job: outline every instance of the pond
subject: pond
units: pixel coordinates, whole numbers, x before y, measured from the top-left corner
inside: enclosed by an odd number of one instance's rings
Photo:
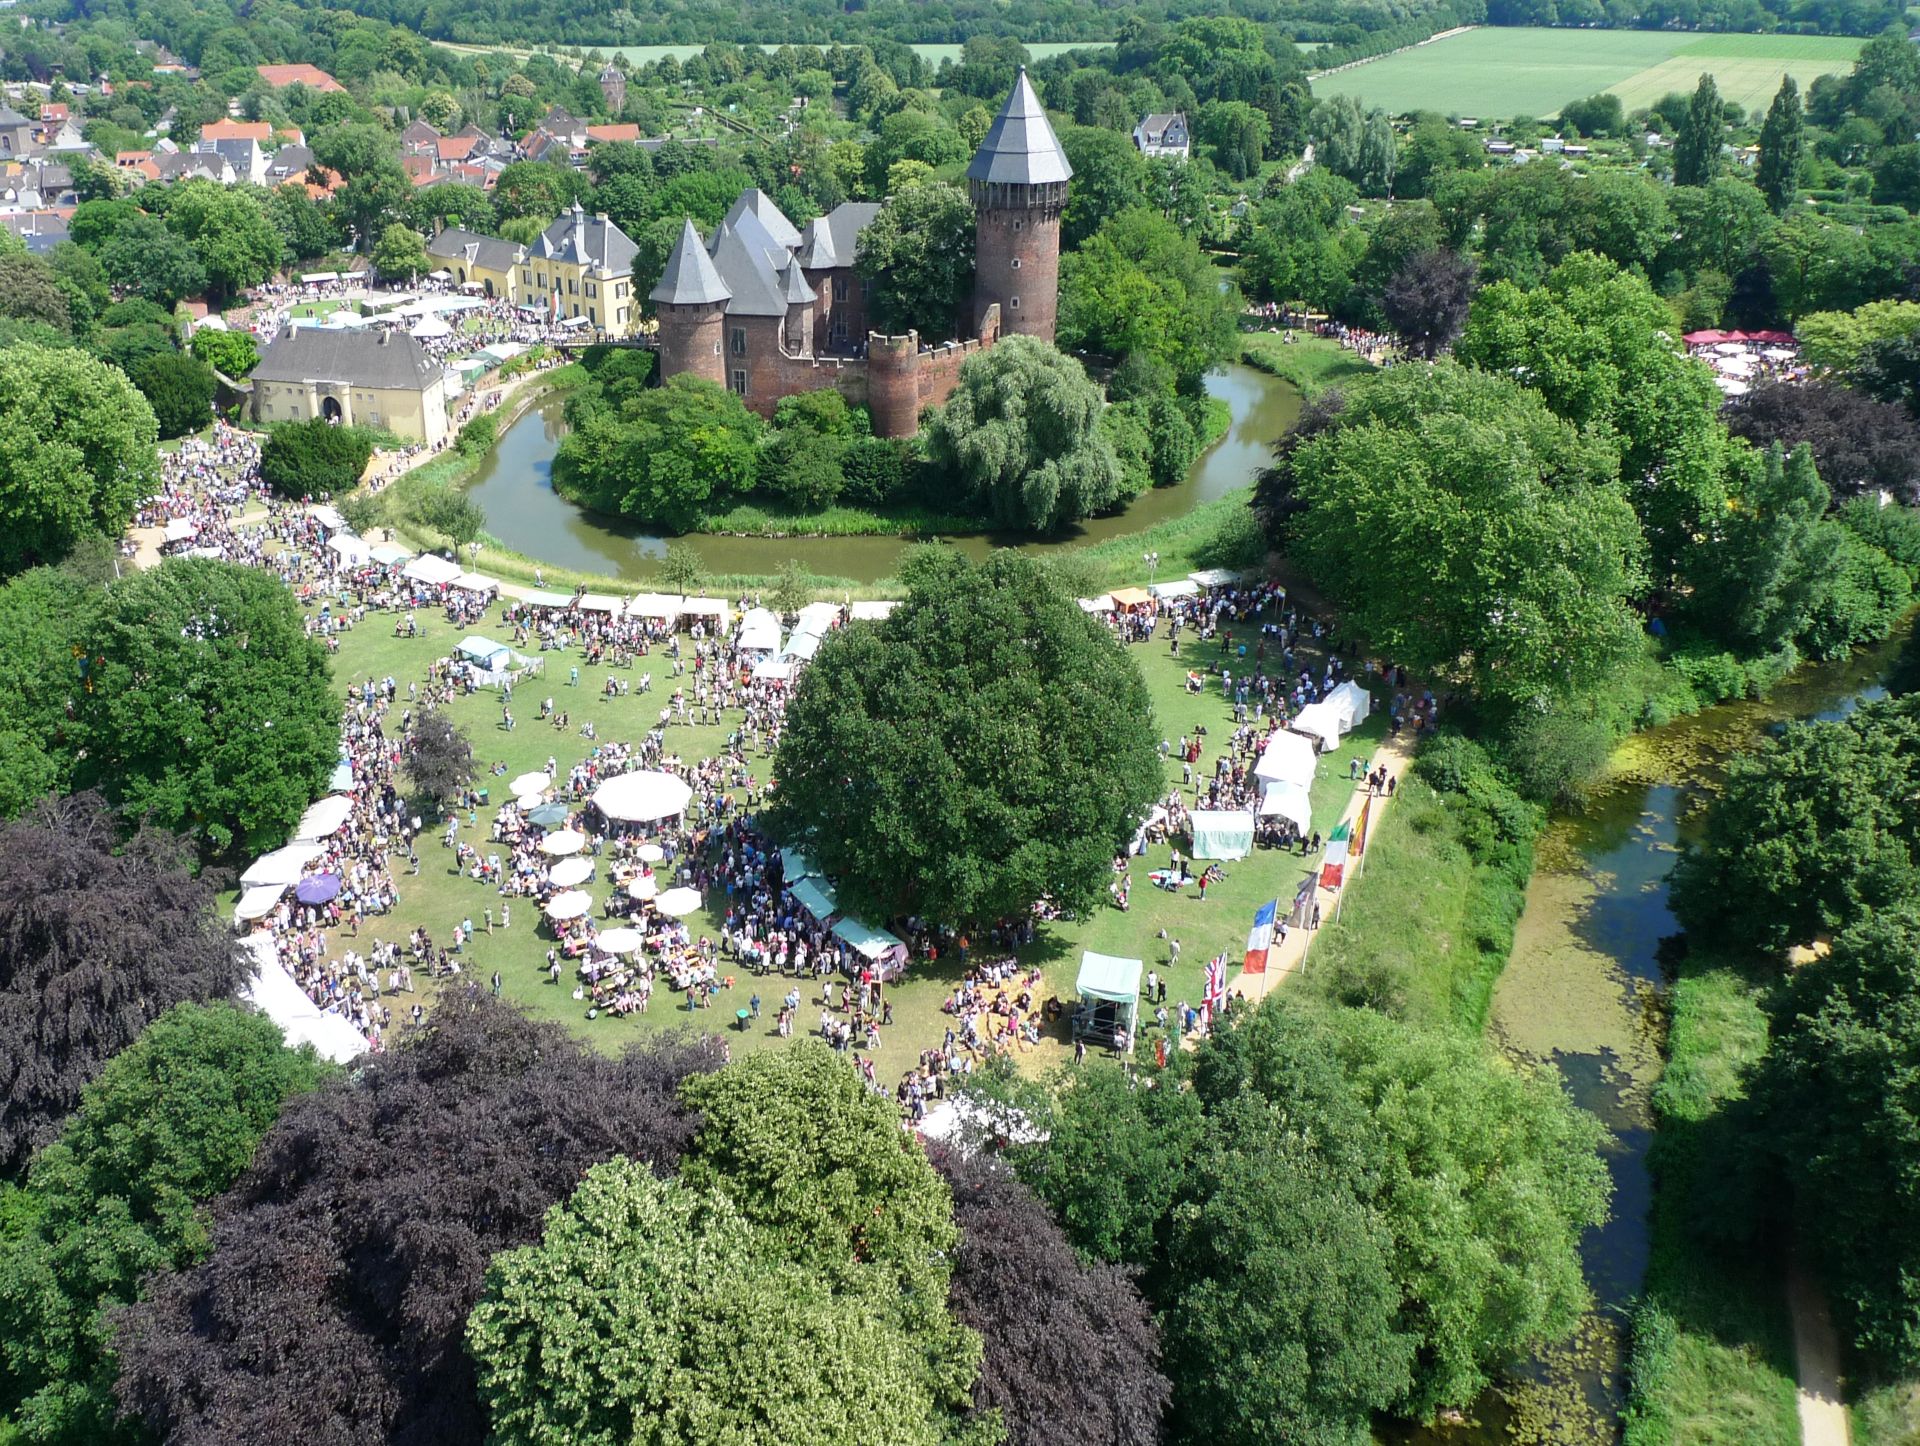
[[[1645,1162],[1653,1128],[1651,1096],[1662,1067],[1663,942],[1680,932],[1669,906],[1667,877],[1681,847],[1695,836],[1729,759],[1793,720],[1837,718],[1886,693],[1880,683],[1904,640],[1899,637],[1840,662],[1802,667],[1763,700],[1726,704],[1635,736],[1616,753],[1611,781],[1580,811],[1557,814],[1543,837],[1512,954],[1495,992],[1489,1031],[1497,1044],[1518,1057],[1554,1064],[1578,1104],[1594,1113],[1610,1131],[1606,1155],[1614,1186],[1611,1220],[1583,1240],[1583,1260],[1596,1305],[1572,1346],[1549,1352],[1476,1406],[1472,1428],[1392,1432],[1395,1442],[1437,1446],[1490,1446],[1496,1442],[1580,1443],[1615,1439],[1625,1383],[1622,1358],[1624,1317],[1648,1267],[1652,1183]]]
[[[531,559],[569,569],[632,578],[649,570],[649,560],[663,556],[668,538],[609,517],[584,511],[552,490],[551,463],[565,429],[560,398],[555,397],[528,411],[504,432],[467,491],[486,516],[486,530],[504,546]],[[1299,414],[1300,396],[1291,384],[1236,363],[1207,378],[1207,392],[1229,404],[1233,420],[1227,434],[1198,458],[1181,484],[1151,490],[1114,515],[1091,519],[1048,541],[980,535],[949,539],[971,555],[982,556],[995,545],[1018,545],[1046,551],[1141,531],[1249,485],[1273,443]],[[714,574],[773,574],[794,559],[815,574],[867,582],[890,575],[910,540],[895,536],[807,538],[738,537],[698,534],[684,538]]]

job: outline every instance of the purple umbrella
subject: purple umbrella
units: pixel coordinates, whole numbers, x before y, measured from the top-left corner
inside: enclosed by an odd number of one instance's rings
[[[303,878],[296,887],[295,894],[298,901],[307,904],[320,904],[331,900],[337,896],[341,889],[341,878],[334,873],[316,873]]]

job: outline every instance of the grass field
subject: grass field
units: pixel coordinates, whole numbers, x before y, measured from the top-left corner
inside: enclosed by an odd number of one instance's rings
[[[683,61],[704,51],[703,45],[636,45],[599,47],[604,53],[621,55],[638,65],[654,63],[668,56]],[[1039,61],[1071,50],[1111,48],[1112,42],[1089,41],[1069,43],[1030,43],[1025,46],[1032,60]],[[959,44],[927,43],[912,44],[910,48],[934,67],[949,59],[959,61],[963,47]]]
[[[1793,73],[1804,92],[1817,75],[1849,69],[1864,42],[1847,38],[1642,31],[1482,27],[1314,80],[1315,95],[1353,95],[1398,114],[1418,109],[1488,118],[1555,115],[1565,103],[1607,90],[1619,95],[1629,109],[1646,106],[1671,91],[1691,91],[1702,73],[1713,74],[1723,97],[1752,111],[1766,107],[1783,74]]]
[[[1269,898],[1289,898],[1309,863],[1295,854],[1263,851],[1226,867],[1228,878],[1201,903],[1191,890],[1174,895],[1155,888],[1145,874],[1167,862],[1166,848],[1132,861],[1132,908],[1124,913],[1102,902],[1086,919],[1047,925],[1025,957],[1046,972],[1039,995],[1070,999],[1082,949],[1135,956],[1167,973],[1162,930],[1183,943],[1179,967],[1169,973],[1169,1006],[1183,999],[1198,1003],[1205,960],[1223,950],[1238,964],[1254,910]],[[579,655],[548,653],[548,676],[517,688],[513,706],[521,725],[510,734],[500,727],[500,701],[491,690],[456,701],[450,714],[469,734],[482,769],[504,764],[504,774],[482,773],[497,808],[507,778],[541,767],[551,754],[563,774],[592,747],[578,732],[581,721],[594,719],[601,742],[638,739],[657,718],[670,663],[657,653],[625,677],[651,670],[657,691],[608,702],[594,687],[606,675],[583,668],[580,688],[568,687],[568,669]],[[528,899],[514,899],[511,929],[477,935],[463,964],[468,977],[484,981],[498,968],[506,996],[610,1049],[651,1032],[691,1025],[709,1031],[729,1023],[755,990],[770,1004],[786,991],[787,980],[740,975],[735,989],[690,1019],[684,1001],[661,991],[647,1015],[585,1020],[584,1006],[548,982],[542,965],[550,940]],[[394,913],[365,923],[357,947],[423,926],[442,943],[463,917],[481,926],[486,908],[503,902],[494,891],[453,870],[453,857],[431,827],[420,839],[421,874],[397,873],[402,903]],[[420,639],[394,638],[390,617],[376,614],[342,638],[333,673],[341,692],[355,680],[391,676],[403,683],[424,677],[428,664],[470,630],[507,638],[497,625],[458,629],[422,610]],[[1217,746],[1231,728],[1230,709],[1216,688],[1197,696],[1184,691],[1185,670],[1219,663],[1219,643],[1199,644],[1189,634],[1175,659],[1163,638],[1130,649],[1149,684],[1161,736],[1174,740],[1205,722]],[[939,1006],[958,976],[958,967],[917,964],[891,994],[896,1026],[886,1032],[878,1065],[891,1081],[904,1071],[922,1048],[938,1044],[946,1021]],[[1387,719],[1382,707],[1342,749],[1326,758],[1311,796],[1315,827],[1329,831],[1351,794],[1346,763],[1383,737]],[[669,748],[688,758],[718,753],[739,715],[728,714],[722,727],[672,727]],[[728,1034],[736,1050],[778,1046],[769,1010],[753,1031]],[[1063,1030],[1021,1060],[1036,1069],[1067,1057]],[[540,699],[549,695],[573,717],[565,733],[536,720]],[[485,851],[493,806],[460,831]],[[717,936],[719,919],[709,908],[688,920],[697,933]],[[799,1018],[803,1030],[818,1020],[815,1004]],[[587,885],[597,901],[606,897],[604,880]],[[753,772],[764,780],[770,760],[755,758]],[[1168,768],[1169,787],[1181,782],[1177,763]],[[1197,773],[1212,768],[1209,748]],[[397,1016],[411,1001],[393,1003]]]

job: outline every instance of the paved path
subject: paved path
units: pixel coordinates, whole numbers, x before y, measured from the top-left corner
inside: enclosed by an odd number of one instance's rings
[[[1257,1005],[1270,991],[1302,967],[1317,931],[1305,928],[1290,929],[1284,942],[1275,941],[1263,974],[1249,975],[1242,969],[1231,977],[1229,987]],[[1391,777],[1401,781],[1412,759],[1411,732],[1404,728],[1401,735],[1373,745],[1369,759],[1376,769],[1385,765]],[[1316,885],[1316,901],[1320,906],[1323,926],[1334,919],[1341,892]],[[1367,796],[1367,785],[1357,783],[1339,819],[1350,826],[1357,818]],[[1375,802],[1368,831],[1368,848],[1392,799],[1382,794]],[[1349,863],[1345,887],[1353,887],[1364,866],[1364,852],[1358,861]],[[1292,905],[1290,896],[1279,899],[1283,911]],[[1329,764],[1344,751],[1337,750],[1324,760]]]
[[[1798,1377],[1797,1399],[1803,1446],[1849,1446],[1851,1438],[1848,1415],[1843,1396],[1839,1343],[1822,1290],[1796,1259],[1789,1261],[1787,1286]]]

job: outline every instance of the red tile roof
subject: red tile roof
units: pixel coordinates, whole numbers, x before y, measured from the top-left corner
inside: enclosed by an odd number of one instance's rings
[[[637,123],[590,125],[586,127],[586,133],[589,139],[605,142],[637,142],[640,138],[640,132]]]
[[[298,83],[321,92],[342,92],[345,88],[327,73],[310,64],[293,64],[261,65],[256,68],[266,83],[276,89]]]

